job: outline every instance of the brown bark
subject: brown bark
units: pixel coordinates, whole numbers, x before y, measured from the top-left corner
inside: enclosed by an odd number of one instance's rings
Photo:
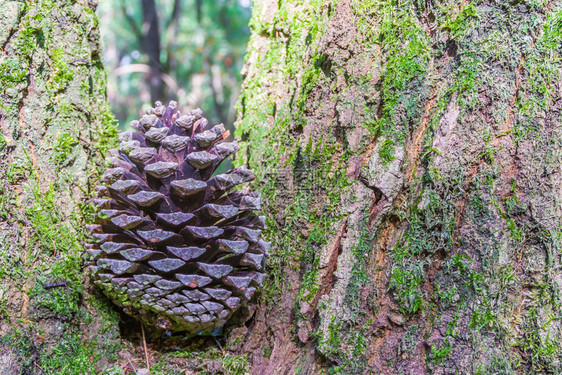
[[[248,324],[229,333],[231,342],[239,353],[249,353],[252,374],[304,374],[343,373],[347,374],[560,373],[560,278],[560,160],[561,91],[557,83],[561,69],[557,2],[505,4],[491,1],[475,3],[464,2],[292,1],[256,1],[238,121],[238,135],[244,139],[250,166],[258,170],[273,247],[269,265],[270,283]]]

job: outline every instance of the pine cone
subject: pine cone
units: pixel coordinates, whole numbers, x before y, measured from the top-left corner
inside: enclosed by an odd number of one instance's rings
[[[106,186],[98,187],[99,193],[94,202],[100,211],[94,215],[96,224],[89,226],[94,243],[86,246],[86,251],[93,257],[96,264],[91,267],[97,283],[111,299],[127,313],[149,324],[176,331],[205,332],[223,326],[236,311],[250,301],[257,287],[261,286],[265,277],[264,264],[270,244],[260,239],[260,232],[265,226],[264,217],[255,215],[252,211],[260,209],[260,196],[254,192],[246,193],[241,190],[231,191],[232,187],[254,179],[253,172],[244,167],[235,168],[224,174],[212,175],[222,161],[240,149],[236,142],[224,142],[229,134],[221,123],[205,131],[208,123],[198,108],[181,116],[174,101],[167,108],[158,102],[140,120],[130,123],[138,132],[128,131],[121,133],[119,150],[111,150],[111,168],[106,170],[103,176]]]

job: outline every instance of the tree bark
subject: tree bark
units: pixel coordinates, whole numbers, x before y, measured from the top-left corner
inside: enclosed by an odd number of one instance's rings
[[[517,2],[381,1],[289,1],[263,0],[254,2],[252,29],[236,132],[244,142],[246,160],[255,170],[265,203],[269,237],[273,242],[269,264],[270,280],[249,323],[230,332],[230,346],[249,356],[254,374],[438,374],[561,373],[562,365],[560,309],[561,267],[560,258],[561,220],[561,62],[560,1]]]
[[[109,148],[115,144],[116,132],[105,91],[106,79],[101,58],[98,28],[94,1],[4,1],[0,3],[0,235],[0,374],[98,373],[111,360],[118,335],[117,318],[104,303],[91,298],[87,279],[82,280],[84,234],[81,228],[89,218],[90,208],[83,203],[86,198],[95,194],[94,188],[104,156]]]

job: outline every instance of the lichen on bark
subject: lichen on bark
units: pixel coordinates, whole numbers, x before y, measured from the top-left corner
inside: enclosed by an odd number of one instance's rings
[[[94,373],[114,361],[118,344],[117,315],[90,295],[87,280],[82,278],[82,227],[89,214],[89,208],[83,201],[90,196],[105,152],[115,141],[115,125],[105,95],[105,74],[100,55],[99,34],[94,1],[5,1],[0,4],[0,233],[2,240],[0,251],[0,368],[3,374],[38,373]],[[45,288],[50,283],[64,283],[65,287]]]

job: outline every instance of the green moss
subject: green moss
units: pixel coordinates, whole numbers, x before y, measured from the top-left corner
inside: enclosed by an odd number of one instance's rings
[[[520,93],[517,99],[517,108],[521,118],[515,125],[516,137],[518,141],[528,136],[536,136],[540,126],[537,120],[542,114],[545,109],[552,105],[555,100],[553,83],[559,79],[559,63],[562,55],[559,47],[562,42],[561,26],[562,22],[562,11],[556,10],[549,13],[547,18],[539,32],[533,49],[529,51],[522,65],[522,69]]]
[[[102,109],[100,115],[102,120],[103,126],[98,133],[94,136],[95,142],[95,147],[100,154],[104,157],[108,155],[109,150],[117,147],[118,143],[118,138],[117,121],[115,117],[108,106],[103,108]]]
[[[454,19],[448,19],[442,24],[441,29],[446,31],[455,39],[464,34],[473,26],[471,23],[479,18],[479,16],[474,2],[471,2],[469,5],[463,6],[462,10],[458,13]]]
[[[373,247],[373,237],[368,228],[367,220],[365,220],[361,227],[360,235],[356,245],[351,249],[356,259],[356,260],[351,271],[351,277],[346,292],[345,303],[351,310],[353,318],[357,319],[357,316],[365,313],[361,308],[359,304],[360,300],[360,294],[362,289],[370,278],[368,273],[367,264],[369,258],[368,256]]]
[[[364,373],[366,366],[366,362],[361,358],[366,354],[369,343],[369,336],[364,333],[369,330],[372,320],[369,320],[358,326],[353,326],[343,322],[338,317],[333,316],[328,326],[328,329],[324,336],[319,338],[318,348],[323,355],[332,360],[333,364],[328,370],[328,374],[359,374]]]
[[[391,140],[387,139],[386,139],[382,142],[380,150],[379,148],[379,154],[380,158],[383,163],[388,164],[394,160],[396,159],[395,154],[395,146]]]
[[[454,315],[452,320],[447,322],[445,334],[443,340],[439,344],[431,345],[431,351],[427,357],[427,360],[437,364],[442,364],[449,360],[454,347],[455,340],[459,335],[458,323],[459,319],[459,315],[462,305],[459,305],[455,314]]]
[[[386,57],[380,73],[381,78],[378,89],[381,96],[381,114],[369,124],[369,129],[374,129],[387,137],[389,145],[384,146],[390,150],[392,141],[402,143],[403,139],[409,128],[409,124],[419,118],[421,112],[420,103],[425,99],[426,93],[425,73],[430,61],[430,42],[427,35],[419,25],[414,8],[415,1],[398,2],[392,1],[368,0],[370,1],[353,1],[352,6],[352,12],[358,17],[357,26],[363,43],[378,45]]]
[[[244,356],[239,356],[226,354],[222,359],[222,364],[227,374],[236,375],[244,375],[248,373],[248,369],[249,363],[248,359]]]
[[[74,76],[73,72],[66,61],[67,56],[61,47],[54,49],[51,53],[51,58],[53,66],[51,70],[50,83],[52,84],[55,91],[58,91],[65,88],[68,83],[72,80]]]
[[[551,338],[550,326],[553,321],[560,318],[556,316],[551,316],[549,320],[541,327],[537,322],[539,315],[538,309],[531,309],[528,314],[528,318],[532,321],[530,325],[531,329],[527,330],[524,336],[522,347],[523,350],[530,355],[530,364],[531,370],[537,373],[544,372],[555,372],[557,368],[556,364],[557,356],[562,348],[559,341],[556,341]]]
[[[36,51],[37,47],[44,48],[44,34],[42,30],[43,25],[44,15],[40,12],[36,12],[34,6],[27,3],[24,4],[23,12],[25,15],[21,21],[21,31],[14,42],[15,47],[17,48],[18,54],[22,59],[27,59],[31,58],[32,54]]]
[[[81,233],[76,230],[81,224],[81,218],[77,216],[65,217],[60,210],[60,204],[56,201],[57,193],[52,184],[47,191],[41,191],[38,181],[32,185],[31,190],[33,197],[33,204],[25,210],[32,225],[33,233],[32,240],[37,251],[33,252],[29,260],[31,262],[41,261],[36,268],[37,273],[35,284],[29,292],[29,296],[38,308],[44,308],[61,317],[71,317],[78,311],[82,292],[81,270],[82,266],[81,255],[83,251],[80,241],[83,237]],[[43,285],[58,282],[65,282],[67,287],[45,290]]]
[[[23,368],[31,368],[33,364],[33,356],[37,350],[37,345],[29,335],[15,328],[11,328],[13,329],[0,337],[0,344],[10,347],[12,351],[16,353],[20,366]]]
[[[330,356],[334,355],[338,356],[342,356],[341,349],[340,350],[341,342],[341,332],[343,327],[343,323],[334,316],[328,326],[326,338],[319,342],[319,346],[322,352],[326,356]]]
[[[55,163],[60,165],[66,162],[71,153],[73,149],[79,142],[76,138],[71,135],[66,133],[61,133],[58,137],[53,147],[55,153],[54,158]]]
[[[394,247],[392,254],[394,265],[392,269],[389,286],[394,292],[399,301],[402,312],[411,315],[421,310],[423,306],[424,296],[421,287],[425,280],[425,267],[432,262],[427,257],[439,252],[448,252],[452,245],[453,238],[452,234],[455,226],[454,215],[454,208],[451,204],[439,197],[435,190],[427,188],[414,203],[410,208],[409,212],[405,213],[408,221],[408,227],[399,244]]]
[[[305,264],[306,269],[302,279],[301,288],[298,296],[296,300],[297,304],[303,301],[311,302],[315,296],[320,287],[318,278],[318,268],[319,262],[318,249],[321,247],[326,245],[328,241],[327,237],[330,233],[329,228],[326,228],[317,224],[312,230],[309,236],[306,240],[304,250],[297,259],[301,264]],[[318,223],[322,223],[321,219]]]
[[[484,66],[481,58],[474,53],[468,52],[459,57],[460,62],[455,74],[455,79],[450,90],[457,93],[464,93],[467,95],[471,95],[475,93],[475,89],[481,84],[483,83],[480,73]],[[476,104],[476,98],[471,98],[471,100],[464,102],[460,100],[459,101],[468,108],[473,108]]]
[[[93,347],[85,346],[81,339],[80,334],[68,334],[58,343],[53,347],[48,350],[44,351],[39,360],[39,367],[43,370],[45,374],[76,375],[89,374],[96,373],[96,364],[100,359],[101,353],[95,351]]]
[[[452,350],[452,346],[450,342],[448,340],[444,340],[442,344],[438,346],[432,345],[431,348],[430,360],[437,363],[443,363],[450,355]]]
[[[266,42],[271,46],[266,54],[258,57],[256,64],[262,66],[269,75],[291,82],[296,79],[300,80],[298,89],[291,84],[291,89],[296,95],[293,101],[274,105],[263,92],[263,87],[249,84],[239,102],[239,109],[252,116],[245,116],[237,125],[236,135],[244,140],[252,138],[252,145],[241,142],[248,156],[247,160],[251,166],[262,165],[264,160],[268,160],[268,168],[257,168],[256,178],[259,183],[266,204],[280,198],[279,194],[288,180],[296,180],[298,191],[285,209],[284,216],[290,219],[281,227],[268,218],[268,237],[274,240],[273,249],[281,249],[270,257],[272,284],[265,288],[273,297],[283,289],[284,279],[283,267],[292,261],[311,261],[312,266],[304,273],[305,285],[299,294],[301,299],[310,300],[318,288],[317,273],[317,258],[314,254],[319,246],[326,242],[327,230],[336,219],[334,208],[339,200],[338,194],[347,181],[342,172],[324,163],[335,151],[336,141],[310,140],[309,148],[304,151],[286,129],[306,126],[306,112],[308,97],[312,90],[324,83],[325,75],[321,68],[323,56],[312,57],[311,68],[301,74],[300,69],[304,55],[311,48],[315,48],[328,19],[324,19],[322,11],[323,1],[303,3],[297,14],[290,10],[291,3],[282,3],[273,20],[276,29],[292,36],[287,46],[280,40],[271,37]],[[320,214],[309,210],[319,192],[333,194]],[[295,233],[300,233],[299,224],[303,222],[311,222],[313,236],[307,239]],[[252,21],[253,27],[263,33],[270,27],[264,24],[258,26]],[[271,128],[263,127],[273,114],[275,122]],[[302,254],[298,249],[299,241],[307,244]],[[317,165],[328,169],[314,170]],[[266,31],[272,37],[276,32]],[[324,176],[331,176],[325,181]]]
[[[151,365],[151,373],[158,375],[170,375],[183,374],[185,370],[185,362],[181,362],[177,364],[173,363],[175,358],[183,358],[189,361],[192,368],[202,374],[244,375],[249,373],[249,363],[248,358],[244,355],[235,355],[228,352],[223,352],[215,348],[211,348],[205,351],[175,351],[167,353],[159,357],[156,363]]]
[[[420,288],[425,278],[425,273],[423,269],[424,264],[420,262],[406,267],[406,263],[400,263],[392,268],[392,272],[388,287],[396,292],[402,312],[413,314],[421,310],[423,305],[423,295]],[[416,263],[413,259],[409,258],[402,258],[402,260],[411,263]]]

